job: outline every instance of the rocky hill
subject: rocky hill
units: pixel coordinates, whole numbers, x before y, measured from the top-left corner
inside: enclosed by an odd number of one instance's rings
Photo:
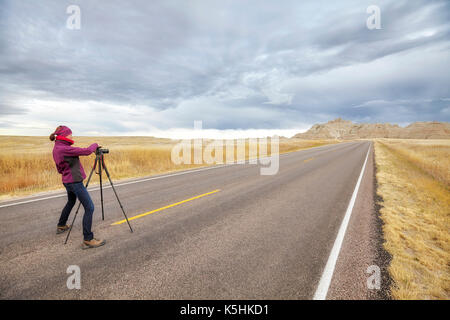
[[[362,123],[358,124],[348,120],[338,118],[323,124],[315,124],[306,132],[297,134],[292,138],[311,139],[347,139],[370,138],[392,138],[415,139],[450,139],[450,123],[446,122],[415,122],[403,128],[396,124],[382,123]]]

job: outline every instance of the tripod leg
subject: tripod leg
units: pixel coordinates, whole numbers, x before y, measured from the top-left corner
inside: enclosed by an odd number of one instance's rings
[[[124,215],[131,232],[133,232],[133,230],[130,224],[126,214],[120,200],[118,195],[116,191],[107,168],[104,162],[104,159],[102,158],[103,167],[105,171],[110,183],[116,197],[123,213],[123,215]]]
[[[103,154],[101,154],[98,159],[99,165],[99,172],[100,188],[101,202],[102,216],[102,220],[104,220],[104,207],[103,196],[102,179],[102,168],[103,158]]]
[[[79,202],[78,206],[76,211],[71,225],[69,229],[68,233],[66,237],[64,245],[65,243],[66,245],[71,232],[73,226],[79,210],[81,205],[81,202]],[[94,171],[95,171],[97,164],[97,157],[96,159],[93,166],[86,184],[86,189],[88,186],[90,181]]]

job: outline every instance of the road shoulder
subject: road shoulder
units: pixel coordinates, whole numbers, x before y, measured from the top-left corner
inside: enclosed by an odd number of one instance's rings
[[[382,222],[379,215],[379,208],[377,207],[374,150],[372,144],[367,164],[346,233],[336,265],[331,283],[327,295],[327,299],[334,300],[347,299],[345,300],[389,299],[389,289],[390,281],[388,269],[390,258],[389,254],[384,250],[383,245]],[[374,274],[374,269],[367,269],[371,266],[375,266],[379,267],[381,278],[381,285],[380,289],[369,289],[367,283],[368,279]]]

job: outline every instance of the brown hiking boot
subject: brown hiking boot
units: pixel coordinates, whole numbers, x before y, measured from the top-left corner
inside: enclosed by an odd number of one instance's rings
[[[69,225],[65,225],[63,226],[57,226],[56,234],[60,234],[65,232],[66,231],[70,229],[70,226]]]
[[[106,242],[105,240],[101,240],[97,239],[94,238],[94,239],[87,241],[88,240],[84,240],[82,245],[82,249],[86,249],[99,247],[104,245]]]

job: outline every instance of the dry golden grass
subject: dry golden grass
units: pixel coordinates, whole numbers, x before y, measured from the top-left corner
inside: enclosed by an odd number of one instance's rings
[[[0,199],[31,194],[42,191],[62,189],[61,176],[57,173],[52,156],[53,143],[46,137],[34,137],[0,136]],[[140,177],[197,167],[205,165],[175,165],[171,160],[171,148],[180,141],[148,137],[76,137],[74,146],[85,147],[94,142],[110,149],[110,154],[105,156],[108,169],[114,182],[119,179]],[[311,141],[296,139],[280,139],[280,153],[289,152],[322,145],[340,142],[335,140],[323,140]],[[87,175],[91,170],[95,155],[80,158]],[[95,174],[90,185],[98,184],[98,178]],[[248,159],[248,143],[246,144],[246,154]],[[270,143],[268,152],[270,155]]]
[[[375,142],[378,188],[377,192],[383,199],[381,217],[384,222],[385,249],[392,255],[392,259],[389,271],[394,282],[391,289],[392,294],[395,299],[450,299],[450,181],[449,177],[450,159],[450,140],[413,140],[381,139]]]
[[[62,188],[61,177],[57,172],[52,156],[53,143],[45,137],[18,137],[0,136],[0,198],[7,198],[11,196],[25,195],[37,192],[58,189]],[[108,169],[115,180],[122,178],[135,177],[168,171],[170,167],[170,148],[175,142],[168,139],[140,138],[128,139],[124,137],[103,137],[99,138],[77,137],[75,146],[85,147],[94,141],[109,147],[113,152],[107,156]],[[90,172],[95,156],[80,157],[87,174]],[[95,174],[91,184],[99,183]],[[140,147],[140,144],[147,147]]]

